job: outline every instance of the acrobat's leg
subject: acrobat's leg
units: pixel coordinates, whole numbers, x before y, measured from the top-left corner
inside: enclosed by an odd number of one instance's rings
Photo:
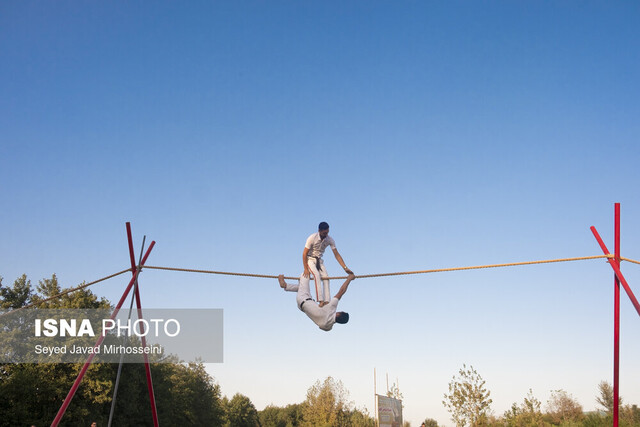
[[[320,302],[322,299],[322,290],[320,286],[320,274],[318,271],[316,264],[316,259],[308,256],[307,260],[308,266],[310,270],[314,277],[315,286],[316,294],[316,301]]]
[[[328,304],[331,299],[330,286],[330,282],[327,278],[329,276],[322,259],[320,261],[320,277],[322,278],[323,288],[323,295],[322,302],[319,301],[321,306]]]

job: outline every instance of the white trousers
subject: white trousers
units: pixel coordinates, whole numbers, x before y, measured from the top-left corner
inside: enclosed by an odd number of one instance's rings
[[[331,300],[330,287],[330,281],[325,277],[329,277],[328,273],[324,265],[322,258],[318,259],[311,257],[307,257],[307,263],[310,270],[314,277],[317,300],[319,302],[324,301],[328,302]],[[317,264],[319,264],[320,269],[318,270]],[[319,283],[322,281],[322,284]]]

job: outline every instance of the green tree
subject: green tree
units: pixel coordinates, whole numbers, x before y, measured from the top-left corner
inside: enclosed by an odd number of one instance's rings
[[[278,407],[271,405],[267,406],[263,410],[259,412],[259,419],[261,427],[295,427],[301,425],[303,417],[302,412],[303,411],[302,404],[291,404],[284,407]]]
[[[248,397],[237,392],[230,400],[225,397],[222,401],[222,406],[224,409],[224,415],[225,421],[224,426],[231,427],[255,427],[260,425],[258,414],[256,408]]]
[[[303,412],[303,425],[316,427],[343,426],[348,425],[348,420],[352,403],[348,401],[348,393],[341,381],[336,381],[331,377],[327,377],[323,382],[317,381],[316,384],[309,388],[307,392],[307,398],[304,403]]]
[[[475,369],[471,365],[468,369],[464,364],[463,368],[459,370],[458,375],[454,376],[449,384],[449,390],[448,394],[444,394],[443,404],[452,415],[452,420],[458,426],[467,426],[475,427],[484,423],[489,412],[492,401],[490,397],[490,392],[485,387],[485,382]]]
[[[27,422],[38,425],[48,424],[52,421],[82,366],[81,364],[58,364],[48,363],[38,364],[14,363],[0,365],[0,408],[4,416],[0,418],[0,425],[19,425]],[[86,423],[86,418],[99,411],[108,399],[109,379],[104,375],[111,370],[108,365],[94,365],[89,368],[84,381],[77,390],[75,398],[66,411],[64,421],[70,424]],[[0,307],[15,309],[60,293],[61,289],[55,274],[49,279],[43,279],[35,291],[25,274],[17,279],[11,288],[0,288]],[[81,290],[42,304],[46,308],[69,308],[82,307],[85,303],[89,308],[110,307],[106,300],[100,300],[88,290]]]
[[[376,423],[375,419],[369,415],[368,411],[364,410],[355,409],[350,412],[348,425],[352,427],[375,427]]]
[[[436,420],[431,418],[426,418],[423,423],[424,427],[438,427],[438,424]]]
[[[640,408],[636,404],[632,405],[626,405],[622,408],[620,416],[622,425],[637,427],[640,426]]]
[[[83,364],[58,364],[50,363],[36,364],[20,363],[16,364],[0,364],[0,426],[29,425],[49,425],[54,418]],[[220,405],[220,388],[206,372],[202,363],[183,364],[173,363],[150,364],[160,424],[167,425],[222,425],[222,409]],[[117,368],[117,364],[91,364],[62,420],[63,425],[88,425],[94,420],[100,425],[107,425]],[[150,403],[143,364],[124,364],[115,410],[114,425],[149,425],[151,420]],[[54,296],[63,291],[55,275],[48,279],[43,279],[35,292],[25,275],[17,279],[12,288],[0,287],[0,307],[13,309]],[[40,308],[110,308],[110,302],[103,298],[99,299],[90,290],[84,289],[41,303]]]
[[[226,396],[222,399],[221,404],[224,414],[224,421],[223,426],[228,427],[254,427],[259,425],[259,421],[258,412],[250,399],[247,396],[237,393],[230,400]]]
[[[174,363],[151,364],[154,377],[154,390],[156,382],[162,382],[163,387],[160,393],[155,395],[159,408],[162,403],[164,412],[167,416],[164,421],[160,420],[160,424],[171,425],[220,425],[223,420],[223,411],[220,396],[220,388],[206,372],[203,363],[178,364]],[[141,387],[142,391],[146,394],[146,382],[142,382]],[[137,365],[143,372],[145,366],[141,364]]]
[[[40,280],[36,289],[37,293],[32,296],[32,302],[38,303],[38,308],[43,309],[107,309],[111,308],[109,301],[104,298],[99,298],[92,292],[86,288],[69,293],[45,302],[40,302],[46,299],[53,297],[63,292],[72,289],[70,288],[62,289],[55,274],[53,274],[51,278]]]
[[[391,387],[387,392],[386,395],[391,398],[402,401],[404,397],[402,393],[401,393],[397,384],[393,383]],[[404,409],[404,404],[402,406]]]
[[[260,424],[263,427],[287,427],[293,425],[288,423],[284,414],[284,408],[277,407],[272,405],[268,405],[268,406],[258,413]]]
[[[582,427],[611,427],[613,424],[613,416],[604,414],[598,411],[593,411],[595,412],[590,412],[585,415],[581,424]]]
[[[22,275],[21,277],[15,280],[12,287],[2,287],[2,281],[3,279],[0,275],[0,309],[5,310],[16,309],[22,307],[31,303],[31,299],[33,295],[33,291],[31,286],[31,282],[28,280],[26,275]]]
[[[597,414],[591,413],[586,415],[584,422],[584,426],[590,426],[611,425],[613,421],[613,388],[607,381],[601,381],[598,386],[598,394],[595,401],[605,409],[606,415]],[[621,395],[619,401],[619,416],[620,426],[625,427],[635,427],[640,426],[640,408],[636,405],[622,405],[623,400]]]
[[[596,402],[604,408],[609,414],[613,414],[614,400],[614,395],[613,388],[609,382],[605,381],[601,381],[598,386],[598,395],[596,398]],[[619,407],[623,404],[623,400],[621,396],[619,399]]]
[[[563,390],[556,390],[552,392],[547,404],[547,413],[551,422],[554,424],[559,424],[578,423],[584,418],[582,406],[569,394]]]
[[[543,419],[543,415],[541,411],[541,403],[533,394],[532,390],[530,389],[522,404],[519,406],[515,403],[513,403],[509,411],[505,412],[504,416],[505,424],[508,426],[521,427],[541,427],[546,425]]]

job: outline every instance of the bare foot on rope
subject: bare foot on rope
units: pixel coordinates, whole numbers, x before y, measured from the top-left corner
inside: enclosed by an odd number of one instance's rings
[[[281,273],[278,277],[279,284],[281,288],[286,289],[287,284],[286,283],[284,279],[284,275],[282,274]]]

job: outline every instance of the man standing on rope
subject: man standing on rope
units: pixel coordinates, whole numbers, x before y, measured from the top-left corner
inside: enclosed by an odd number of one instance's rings
[[[335,257],[338,262],[348,274],[354,274],[351,270],[347,268],[346,264],[336,248],[334,239],[328,235],[329,231],[329,225],[325,222],[321,222],[318,227],[318,232],[308,237],[302,254],[304,268],[303,277],[308,279],[310,276],[310,271],[314,276],[317,299],[321,307],[329,303],[330,295],[330,284],[327,278],[328,274],[323,262],[322,257],[327,246],[331,246]],[[322,278],[323,287],[319,286]]]
[[[346,292],[351,281],[356,278],[351,272],[339,291],[329,303],[321,307],[311,298],[309,285],[310,279],[301,276],[297,285],[287,284],[284,279],[283,275],[278,275],[279,286],[286,291],[297,292],[296,301],[298,308],[306,314],[321,329],[325,331],[330,331],[335,323],[346,324],[349,320],[349,314],[345,312],[336,312],[338,303],[341,298]]]

